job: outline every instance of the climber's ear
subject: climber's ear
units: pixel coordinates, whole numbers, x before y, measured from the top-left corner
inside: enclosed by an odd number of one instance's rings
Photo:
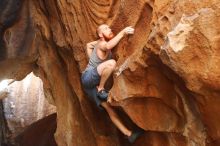
[[[99,38],[103,38],[103,33],[98,33]]]

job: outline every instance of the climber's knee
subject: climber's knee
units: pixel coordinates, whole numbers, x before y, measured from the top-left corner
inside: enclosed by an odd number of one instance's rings
[[[97,70],[100,76],[101,74],[102,76],[102,72],[106,69],[110,69],[108,70],[113,71],[115,69],[116,65],[116,61],[113,59],[109,59],[111,60],[108,60],[98,65]]]

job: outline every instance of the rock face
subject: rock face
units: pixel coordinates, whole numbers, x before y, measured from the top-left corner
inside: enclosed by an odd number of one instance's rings
[[[7,124],[6,123],[4,114],[3,109],[3,104],[1,100],[0,102],[0,119],[1,117],[0,122],[0,126],[1,124],[0,131],[0,143],[1,141],[0,145],[2,145],[8,143],[7,135],[9,134],[9,129],[8,131]]]
[[[220,59],[219,55],[220,49],[220,18],[220,2],[216,0],[193,1],[149,0],[125,0],[121,1],[113,0],[87,0],[69,1],[65,0],[59,1],[47,0],[29,1],[3,0],[0,6],[4,5],[0,12],[1,29],[1,47],[0,78],[13,78],[19,81],[32,71],[43,80],[46,97],[57,106],[57,127],[55,135],[56,142],[60,146],[89,146],[105,146],[128,145],[120,135],[105,113],[97,109],[84,94],[81,87],[80,78],[81,73],[85,68],[88,61],[85,52],[86,43],[96,39],[95,32],[97,26],[103,23],[109,24],[115,33],[130,25],[135,28],[135,34],[124,38],[114,49],[113,54],[118,63],[114,78],[114,85],[111,90],[112,105],[122,109],[134,123],[146,131],[133,145],[138,146],[153,145],[208,146],[220,145],[219,103],[220,90]]]
[[[54,139],[54,135],[53,135],[56,129],[56,114],[52,114],[48,116],[47,116],[40,120],[32,124],[27,128],[18,136],[16,138],[17,145],[26,146],[56,146],[56,143]]]

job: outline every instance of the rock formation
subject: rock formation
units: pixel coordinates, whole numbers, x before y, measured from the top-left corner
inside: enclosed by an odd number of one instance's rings
[[[55,135],[55,140],[59,146],[103,146],[130,145],[125,141],[104,112],[98,110],[88,99],[82,91],[80,80],[81,73],[85,68],[88,61],[85,52],[86,43],[96,39],[96,27],[103,23],[108,23],[116,34],[123,28],[132,25],[135,29],[135,34],[123,39],[113,52],[114,57],[117,61],[117,68],[114,78],[114,85],[111,91],[112,105],[124,111],[132,121],[132,122],[146,131],[132,146],[158,145],[162,146],[166,145],[191,146],[195,145],[202,146],[211,146],[220,145],[219,122],[220,86],[220,59],[219,55],[220,37],[220,28],[219,24],[220,4],[219,0],[188,1],[190,0],[176,1],[166,0],[162,1],[156,0],[118,0],[80,0],[74,1],[62,0],[58,1],[50,0],[40,0],[36,1],[24,0],[2,0],[0,4],[0,37],[1,50],[0,65],[0,79],[9,78],[20,80],[32,71],[43,80],[46,98],[57,107],[57,127]]]
[[[9,134],[9,130],[8,130],[4,115],[3,108],[3,104],[1,100],[0,103],[0,126],[1,124],[0,131],[0,143],[1,141],[0,145],[2,145],[8,143],[9,139],[8,141],[7,135]]]
[[[27,128],[26,128],[24,132],[18,136],[16,138],[17,145],[26,146],[57,146],[53,135],[56,129],[56,114],[52,114],[32,124]]]
[[[31,73],[25,77],[22,81],[11,81],[11,84],[6,87],[7,94],[4,99],[3,101],[5,118],[10,132],[10,136],[8,133],[8,139],[12,139],[11,140],[14,144],[13,139],[27,127],[36,121],[45,117],[46,116],[56,112],[56,107],[48,103],[44,96],[43,89],[43,84],[41,80],[37,77],[32,74],[34,73]],[[6,79],[2,82],[6,82],[6,86],[8,81]],[[1,87],[1,82],[0,85]]]

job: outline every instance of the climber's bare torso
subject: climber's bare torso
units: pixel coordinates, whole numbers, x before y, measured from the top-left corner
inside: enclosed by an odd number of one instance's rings
[[[98,41],[95,47],[96,47],[96,51],[98,52],[96,52],[98,57],[102,60],[106,60],[107,59],[111,52],[111,50],[105,50],[105,46],[104,48],[102,44],[107,43],[106,41]]]

